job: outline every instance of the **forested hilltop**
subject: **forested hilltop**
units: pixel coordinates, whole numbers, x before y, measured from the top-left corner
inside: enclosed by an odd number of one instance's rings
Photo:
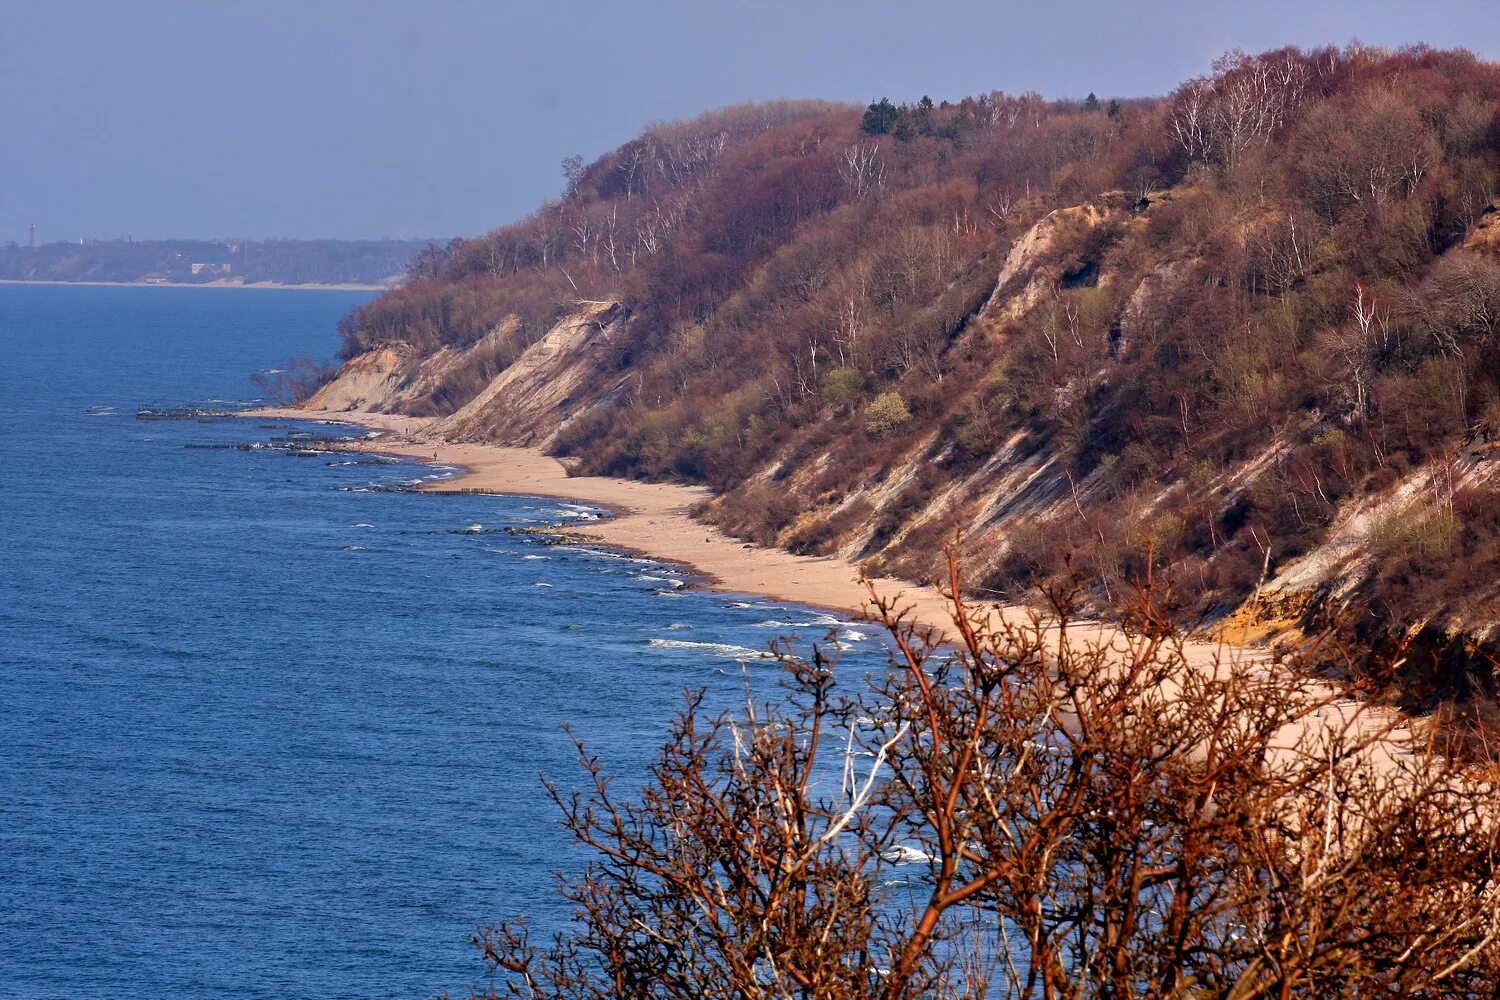
[[[13,244],[0,247],[0,280],[18,280],[195,283],[220,282],[303,284],[391,284],[404,273],[412,258],[428,244],[421,240],[270,240],[262,241],[150,240],[109,240],[76,243],[54,242],[32,248]]]
[[[941,572],[939,541],[962,529],[964,573],[986,596],[1020,596],[1034,579],[1082,570],[1101,609],[1153,566],[1202,624],[1247,638],[1338,616],[1366,638],[1421,635],[1407,666],[1416,696],[1489,691],[1495,681],[1482,645],[1500,622],[1500,223],[1500,67],[1462,51],[1347,49],[1231,53],[1163,99],[1054,100],[1002,93],[918,104],[785,102],[739,107],[653,128],[593,163],[567,162],[568,193],[520,222],[419,255],[408,280],[343,323],[345,371],[315,399],[318,404],[439,415],[449,436],[541,444],[590,472],[705,482],[719,491],[705,515],[741,536],[810,553],[839,552],[879,570],[929,580]]]

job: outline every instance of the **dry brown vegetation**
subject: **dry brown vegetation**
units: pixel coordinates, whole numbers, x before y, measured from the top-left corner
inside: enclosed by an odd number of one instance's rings
[[[1432,629],[1406,703],[1471,702],[1494,694],[1492,631],[1500,617],[1500,551],[1495,442],[1500,436],[1500,263],[1488,238],[1500,199],[1500,68],[1464,51],[1354,47],[1228,54],[1163,100],[1068,102],[1001,93],[903,106],[784,102],[735,108],[650,130],[592,164],[568,163],[568,193],[523,221],[420,257],[409,284],[354,313],[343,326],[347,355],[399,340],[424,351],[471,344],[515,316],[509,348],[420,405],[421,412],[449,413],[580,299],[621,301],[630,316],[593,381],[607,396],[554,440],[585,472],[706,482],[722,494],[709,515],[750,539],[866,560],[871,569],[925,581],[942,576],[934,542],[957,526],[992,532],[970,569],[981,591],[1021,599],[1037,579],[1065,580],[1061,552],[1077,552],[1101,609],[1146,573],[1148,550],[1170,565],[1183,607],[1211,622],[1328,541],[1345,516],[1417,480],[1425,484],[1417,506],[1364,547],[1362,560],[1328,570],[1346,618],[1373,647],[1402,642],[1411,627]],[[945,508],[933,500],[956,483],[959,495]]]
[[[950,579],[956,595],[952,650],[881,608],[897,654],[892,673],[851,679],[827,657],[783,654],[788,700],[706,719],[693,699],[639,798],[618,798],[601,763],[579,748],[590,784],[582,794],[553,789],[567,825],[596,862],[563,886],[577,924],[553,942],[502,923],[478,942],[513,997],[1239,997],[1494,996],[1498,985],[1495,789],[1468,768],[1495,745],[1493,648],[1483,643],[1500,622],[1500,67],[1465,52],[1357,47],[1228,54],[1163,100],[1050,102],[1033,93],[863,108],[793,101],[726,110],[656,127],[592,164],[566,163],[568,193],[521,222],[421,255],[407,285],[360,309],[343,324],[346,357],[398,342],[424,354],[508,333],[419,406],[452,413],[582,299],[618,302],[627,318],[600,355],[596,404],[555,438],[555,448],[592,473],[706,482],[720,494],[707,512],[721,524],[765,544],[845,554],[915,580]],[[1276,603],[1297,608],[1304,635],[1340,631],[1304,662],[1192,669],[1184,662],[1179,615],[1200,623],[1254,600],[1266,579],[1295,567],[1364,512],[1369,524],[1348,560],[1317,581],[1327,589]],[[984,595],[1039,605],[1038,618],[1001,626],[969,610],[935,544],[961,525],[988,532],[989,545],[964,553],[970,581]],[[1435,746],[1403,746],[1374,703],[1441,706]],[[1112,608],[1129,636],[1109,649],[1082,638],[1074,616]]]
[[[581,793],[550,786],[567,826],[594,858],[584,873],[561,883],[577,921],[550,943],[534,943],[523,924],[501,923],[475,940],[500,977],[491,995],[538,997],[1233,997],[1489,996],[1500,981],[1496,790],[1441,754],[1401,746],[1389,726],[1345,701],[1355,691],[1279,668],[1227,661],[1210,670],[1186,666],[1160,587],[1135,591],[1129,630],[1107,644],[1084,640],[1071,619],[1077,586],[1045,592],[1052,617],[1002,625],[964,602],[951,556],[954,646],[942,647],[888,601],[877,612],[897,651],[889,675],[854,679],[819,651],[805,660],[781,649],[787,700],[709,719],[691,697],[638,800],[620,797],[600,761],[579,748],[589,787]]]

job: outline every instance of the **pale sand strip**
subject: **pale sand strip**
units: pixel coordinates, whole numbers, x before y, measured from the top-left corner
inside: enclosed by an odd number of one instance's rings
[[[746,543],[692,518],[689,509],[711,495],[706,488],[585,476],[569,476],[563,464],[535,449],[422,440],[426,419],[394,415],[271,408],[248,414],[286,419],[329,420],[387,432],[364,445],[368,450],[465,468],[461,475],[420,487],[429,492],[485,491],[500,494],[558,497],[611,507],[617,516],[589,525],[586,531],[608,545],[691,566],[718,589],[850,612],[862,612],[869,597],[856,566],[837,557],[808,557]],[[936,624],[949,621],[948,606],[937,590],[891,578],[874,580],[882,595],[902,595],[903,603],[911,603],[920,621]]]
[[[428,439],[424,433],[431,419],[389,414],[266,407],[246,415],[289,419],[332,421],[381,431],[383,436],[358,443],[362,450],[408,457],[424,462],[462,467],[465,471],[450,479],[423,484],[419,490],[440,493],[474,490],[499,494],[557,497],[608,506],[616,516],[589,526],[586,532],[608,545],[691,566],[717,589],[863,615],[870,606],[870,594],[857,566],[837,556],[809,557],[747,543],[693,518],[690,509],[711,495],[707,488],[588,476],[570,476],[563,463],[535,449]],[[880,596],[898,599],[921,623],[941,629],[951,624],[951,603],[935,588],[887,576],[871,580]],[[1265,655],[1231,646],[1199,642],[1186,646],[1189,662],[1205,666],[1236,655]],[[1108,641],[1118,633],[1113,627],[1081,622],[1072,628],[1075,642]],[[1027,612],[1020,607],[984,604],[996,614],[1012,620],[1024,620]]]
[[[743,542],[691,517],[690,508],[710,495],[706,488],[586,476],[569,476],[564,464],[536,449],[424,439],[423,433],[430,419],[387,414],[268,408],[244,414],[271,418],[337,422],[381,431],[383,436],[359,443],[363,450],[464,468],[465,472],[451,479],[424,484],[420,489],[438,493],[477,490],[499,494],[557,497],[610,507],[616,516],[588,526],[588,532],[608,545],[691,566],[719,589],[863,615],[869,606],[869,592],[854,564],[837,557],[806,557]],[[1276,742],[1289,751],[1316,730],[1336,731],[1357,717],[1356,729],[1378,732],[1398,720],[1390,710],[1342,702],[1282,731]],[[937,589],[889,577],[872,580],[878,592],[910,608],[917,622],[939,628],[951,624],[951,606]],[[1215,643],[1189,642],[1181,647],[1188,665],[1212,671],[1216,664],[1242,658],[1263,659],[1265,652]],[[1387,775],[1405,771],[1407,731],[1402,726],[1367,752]],[[1076,623],[1070,630],[1070,641],[1081,646],[1119,641],[1118,629],[1096,623]],[[1024,608],[990,605],[991,612],[1005,618],[1024,619]]]

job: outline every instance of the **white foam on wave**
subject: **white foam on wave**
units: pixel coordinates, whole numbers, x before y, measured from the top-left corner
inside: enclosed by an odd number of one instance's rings
[[[841,619],[834,615],[820,614],[808,621],[768,620],[756,623],[755,627],[780,629],[793,628],[812,628],[837,629],[843,638],[855,641],[866,639],[866,635],[853,629],[853,623]]]
[[[785,607],[760,602],[738,601],[731,601],[727,606],[737,609],[746,609],[757,610],[766,612],[787,611]]]
[[[543,555],[528,554],[521,557],[524,560],[550,560],[551,557]]]
[[[770,653],[728,643],[699,642],[683,640],[653,638],[648,641],[649,645],[654,648],[704,652],[716,656],[735,659],[757,659],[770,658]]]
[[[658,566],[661,564],[656,560],[645,558],[594,546],[584,545],[576,547],[573,551],[611,560],[645,566]]]
[[[903,844],[898,844],[880,852],[880,857],[888,863],[899,866],[905,865],[929,863],[934,860],[933,856],[917,848]]]
[[[596,508],[575,504],[564,503],[560,505],[559,509],[549,512],[549,516],[575,520],[593,521],[601,519],[601,512]]]
[[[674,622],[662,627],[662,630],[667,631],[675,631],[686,630],[694,628],[692,624]]]
[[[685,581],[679,578],[668,576],[659,576],[647,574],[636,574],[635,579],[646,582],[663,583],[675,590],[683,588],[687,585]]]

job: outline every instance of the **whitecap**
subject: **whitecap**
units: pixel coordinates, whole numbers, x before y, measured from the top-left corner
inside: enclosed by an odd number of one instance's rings
[[[692,650],[705,652],[717,656],[736,659],[751,658],[770,658],[770,653],[732,644],[653,638],[647,641],[651,647],[663,649]]]
[[[788,609],[782,606],[772,605],[762,602],[736,601],[731,601],[727,606],[737,609],[752,609],[767,612],[785,611]]]
[[[808,621],[796,621],[772,619],[756,623],[754,627],[779,629],[798,628],[820,628],[839,631],[840,637],[854,642],[868,638],[865,634],[851,628],[853,623],[841,620],[831,615],[819,615]]]
[[[543,582],[538,582],[533,584],[533,588],[550,588],[548,589],[555,587],[552,584]]]
[[[549,560],[551,557],[543,555],[537,555],[529,554],[522,556],[522,559],[527,560]]]
[[[352,525],[353,528],[362,529],[366,529],[373,528],[375,525],[363,522]]]
[[[905,845],[897,845],[880,852],[880,857],[888,863],[900,866],[911,864],[927,863],[934,860],[932,856],[918,849]]]

